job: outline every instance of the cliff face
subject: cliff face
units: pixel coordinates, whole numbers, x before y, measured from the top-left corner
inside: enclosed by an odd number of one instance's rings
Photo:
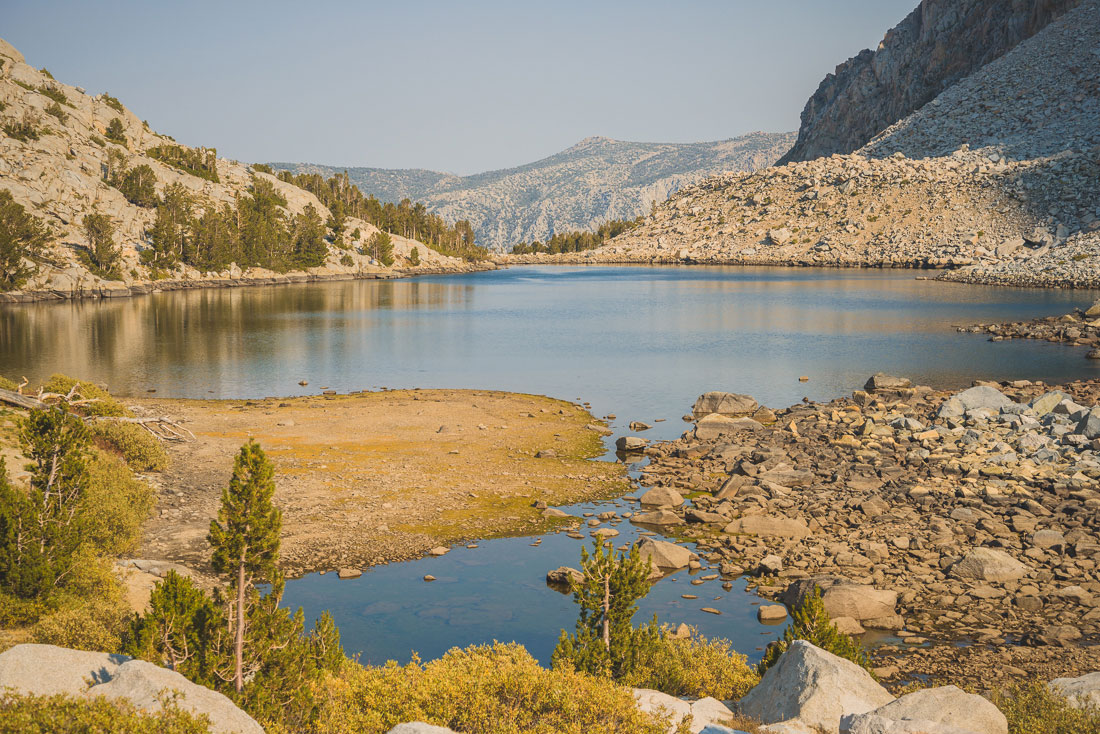
[[[947,88],[997,58],[1043,29],[1051,21],[1080,4],[1080,0],[922,0],[917,8],[885,36],[875,51],[865,50],[837,67],[834,73],[827,75],[803,109],[797,142],[780,162],[803,161],[838,153],[845,154],[857,150],[883,130],[923,106]]]
[[[487,172],[464,177],[418,170],[347,168],[351,180],[363,190],[394,201],[407,197],[423,202],[436,213],[449,220],[470,220],[477,234],[478,243],[494,249],[506,249],[520,241],[544,240],[556,232],[593,229],[609,219],[633,219],[681,188],[722,172],[756,170],[773,164],[794,140],[794,133],[752,133],[727,141],[681,144],[639,143],[592,137],[548,158],[514,168]],[[329,174],[345,169],[305,164],[275,163],[275,167]]]

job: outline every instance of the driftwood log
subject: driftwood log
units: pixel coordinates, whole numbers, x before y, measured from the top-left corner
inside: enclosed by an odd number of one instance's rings
[[[183,441],[192,440],[196,437],[190,430],[168,417],[85,416],[83,420],[87,422],[103,421],[121,423],[132,423],[140,426],[162,441]],[[75,390],[66,395],[51,393],[40,393],[39,398],[0,388],[0,403],[4,403],[28,410],[42,410],[61,402],[76,406],[98,401],[96,398],[82,399]],[[52,403],[45,400],[57,401]]]

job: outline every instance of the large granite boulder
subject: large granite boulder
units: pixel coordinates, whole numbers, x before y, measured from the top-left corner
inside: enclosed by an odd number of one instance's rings
[[[1073,707],[1084,708],[1091,706],[1100,709],[1100,672],[1094,672],[1077,677],[1056,678],[1049,683],[1049,687],[1055,692],[1065,697]]]
[[[9,688],[21,693],[42,695],[63,694],[78,697],[103,697],[111,699],[126,699],[142,710],[157,711],[162,707],[162,700],[166,694],[177,693],[176,702],[181,709],[209,717],[211,731],[220,734],[263,734],[263,728],[225,696],[210,689],[191,682],[178,673],[149,663],[119,655],[71,650],[50,645],[21,644],[0,654],[0,689]]]
[[[698,556],[687,548],[665,541],[654,540],[648,537],[644,537],[638,542],[639,555],[650,560],[652,566],[658,569],[672,570],[687,567],[691,561]]]
[[[718,414],[709,414],[699,419],[693,431],[689,433],[698,441],[708,441],[745,431],[757,431],[762,429],[763,425],[751,417],[740,417],[734,418]]]
[[[959,578],[1003,583],[1009,581],[1014,581],[1026,576],[1029,570],[1027,566],[1003,551],[991,548],[980,547],[973,549],[951,567],[952,573]]]
[[[643,494],[640,498],[640,503],[644,506],[667,506],[678,507],[682,505],[684,501],[683,496],[674,489],[665,487],[656,487]]]
[[[1017,405],[1013,401],[994,387],[983,385],[970,388],[961,392],[950,398],[942,404],[937,414],[942,418],[960,417],[970,411],[984,409],[997,413],[1003,408]]]
[[[991,702],[979,695],[968,693],[951,685],[920,690],[901,697],[866,714],[855,714],[844,717],[841,726],[841,733],[876,732],[908,731],[906,729],[882,728],[882,722],[908,722],[934,725],[939,728],[925,727],[931,732],[962,732],[969,734],[1007,734],[1008,726],[1006,718]]]
[[[797,640],[765,674],[761,681],[737,703],[741,712],[766,724],[796,720],[806,725],[819,727],[829,734],[839,734],[841,717],[845,715],[867,713],[894,700],[893,696],[873,679],[867,671],[854,663],[827,652],[805,641]]]
[[[893,391],[905,389],[911,387],[911,381],[907,378],[893,376],[880,372],[870,377],[865,384],[864,389],[869,392],[886,391]]]
[[[752,415],[760,405],[753,397],[746,395],[716,391],[711,391],[699,396],[693,405],[692,412],[695,417],[699,418],[711,414],[719,414],[731,417]]]
[[[880,619],[891,618],[896,615],[897,591],[877,589],[873,586],[854,583],[847,579],[829,576],[821,576],[797,580],[788,585],[780,600],[790,608],[795,608],[812,592],[815,587],[821,590],[824,606],[831,618],[836,619],[848,617],[859,622]]]

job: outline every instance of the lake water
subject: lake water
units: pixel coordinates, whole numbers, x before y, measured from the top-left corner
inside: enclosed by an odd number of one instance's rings
[[[990,342],[985,336],[957,334],[952,325],[1060,314],[1095,300],[1097,292],[996,288],[915,280],[911,271],[672,267],[523,267],[470,275],[166,293],[123,300],[0,307],[0,374],[37,380],[57,371],[105,382],[118,394],[190,397],[254,397],[296,395],[323,385],[341,391],[390,387],[456,387],[513,390],[590,401],[597,416],[614,412],[619,436],[629,421],[662,419],[647,436],[672,439],[685,429],[680,419],[699,393],[714,389],[749,393],[772,408],[848,394],[878,370],[941,387],[965,386],[975,378],[1024,378],[1057,381],[1100,375],[1100,369],[1078,349],[1036,341]],[[526,538],[484,541],[476,551],[458,547],[445,557],[379,567],[351,582],[317,574],[288,583],[286,601],[313,616],[332,608],[349,650],[363,652],[363,660],[408,659],[413,649],[430,659],[453,645],[515,639],[546,662],[561,627],[573,628],[573,602],[542,583],[546,569],[579,562],[579,541],[549,534],[537,548]],[[656,585],[637,617],[696,624],[707,634],[726,636],[751,657],[778,631],[755,622],[755,599],[739,584],[728,594],[715,581],[692,587],[683,572]],[[721,617],[699,612],[701,606],[720,608]],[[627,522],[618,541],[634,538]],[[429,585],[420,579],[428,572],[439,579]]]

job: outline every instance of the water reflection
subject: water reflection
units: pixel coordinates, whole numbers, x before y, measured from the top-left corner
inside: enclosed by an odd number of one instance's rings
[[[592,400],[596,410],[639,418],[676,418],[699,392],[715,388],[747,392],[776,407],[802,398],[830,398],[859,386],[871,371],[886,370],[942,386],[995,376],[1064,379],[1093,374],[1094,366],[1065,347],[1036,342],[990,343],[984,337],[955,334],[952,323],[1003,320],[1063,312],[1094,297],[1092,293],[979,287],[915,280],[913,271],[803,270],[767,268],[634,267],[522,268],[497,272],[396,281],[366,281],[178,292],[104,302],[52,303],[0,308],[0,373],[40,379],[57,370],[104,381],[121,393],[138,394],[155,387],[161,395],[254,397],[300,393],[299,380],[346,391],[380,385],[497,388]],[[657,429],[674,436],[676,424]]]

